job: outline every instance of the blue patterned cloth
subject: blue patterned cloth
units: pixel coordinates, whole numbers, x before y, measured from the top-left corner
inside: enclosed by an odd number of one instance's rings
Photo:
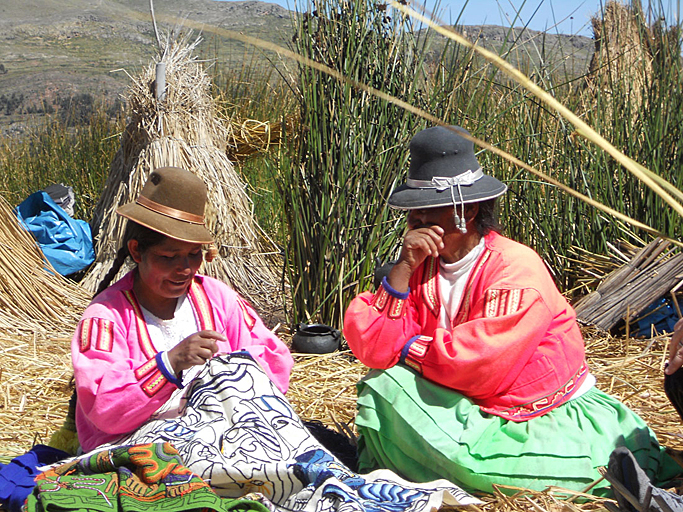
[[[443,505],[474,504],[481,502],[450,482],[442,480],[418,484],[407,482],[389,470],[380,470],[364,475],[353,472],[325,449],[305,427],[287,400],[246,351],[211,358],[205,365],[193,369],[196,373],[183,389],[179,389],[152,417],[135,432],[99,449],[110,449],[114,446],[169,442],[176,448],[186,467],[206,481],[220,496],[234,498],[259,495],[261,500],[271,511],[418,512],[435,510]]]

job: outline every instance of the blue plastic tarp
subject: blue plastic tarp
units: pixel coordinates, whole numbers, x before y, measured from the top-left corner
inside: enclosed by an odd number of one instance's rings
[[[648,338],[652,336],[653,327],[658,335],[664,332],[673,333],[674,327],[679,318],[673,302],[671,298],[662,297],[651,304],[641,313],[641,318],[636,322],[637,330],[636,336],[640,336]],[[679,309],[683,304],[679,300]]]
[[[85,221],[74,219],[55,203],[47,193],[40,191],[29,196],[16,208],[17,216],[25,228],[34,236],[47,259],[59,274],[66,276],[75,273],[87,267],[93,262],[95,257],[90,226]]]

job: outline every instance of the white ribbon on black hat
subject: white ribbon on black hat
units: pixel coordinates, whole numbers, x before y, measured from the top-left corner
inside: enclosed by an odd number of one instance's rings
[[[408,187],[412,188],[435,189],[439,192],[450,188],[451,195],[454,206],[454,217],[456,225],[463,234],[467,233],[465,214],[465,205],[461,189],[461,186],[471,186],[485,175],[480,167],[475,171],[469,170],[456,176],[448,177],[434,177],[430,180],[419,180],[408,178],[406,183]],[[458,203],[455,199],[454,191],[457,187],[462,216],[457,215],[457,207]]]

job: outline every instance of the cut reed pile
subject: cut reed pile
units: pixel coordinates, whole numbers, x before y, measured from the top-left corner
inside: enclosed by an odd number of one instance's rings
[[[24,452],[35,442],[48,442],[50,433],[63,421],[70,392],[68,385],[72,373],[69,340],[83,310],[89,302],[89,293],[56,273],[46,261],[32,237],[19,224],[14,212],[6,201],[0,197],[0,307],[0,455],[16,455]]]
[[[579,321],[610,331],[621,321],[630,323],[635,321],[647,308],[662,296],[667,296],[671,290],[683,284],[681,280],[683,273],[683,255],[675,245],[672,249],[671,242],[657,238],[641,250],[628,262],[609,274],[594,291],[582,297],[573,304]]]
[[[630,89],[627,92],[632,110],[636,111],[647,106],[647,97],[644,93],[651,82],[653,75],[652,57],[649,48],[652,37],[648,28],[644,22],[642,9],[639,2],[626,6],[614,0],[610,0],[606,3],[602,16],[596,15],[591,19],[595,42],[595,51],[589,66],[588,87],[594,96],[604,96],[601,100],[604,115],[615,116],[614,105],[610,97],[616,83],[621,83]],[[596,87],[600,89],[600,93],[595,92]],[[617,116],[622,114],[616,111]]]
[[[13,210],[4,198],[0,197],[0,297],[0,331],[6,333],[61,333],[70,331],[89,301],[89,294],[54,271],[29,233],[21,227]]]
[[[219,116],[215,101],[210,94],[211,82],[202,65],[193,55],[198,40],[191,44],[187,38],[171,42],[159,61],[165,68],[166,91],[158,99],[155,93],[156,63],[151,63],[130,85],[128,103],[131,109],[131,120],[122,135],[121,146],[112,163],[109,176],[91,220],[96,243],[97,260],[82,282],[85,289],[94,290],[110,268],[123,233],[124,220],[114,212],[122,204],[135,201],[152,169],[163,166],[178,166],[193,172],[205,181],[208,189],[207,226],[214,236],[221,257],[204,265],[202,272],[229,282],[261,311],[273,311],[280,307],[281,264],[278,251],[258,225],[253,215],[251,202],[245,191],[245,186],[226,155],[226,141],[231,137],[227,125]]]

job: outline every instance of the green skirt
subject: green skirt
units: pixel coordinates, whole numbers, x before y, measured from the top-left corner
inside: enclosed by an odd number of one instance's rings
[[[610,453],[616,446],[626,446],[656,484],[662,484],[681,472],[681,467],[665,453],[653,433],[641,418],[616,399],[595,388],[542,416],[522,422],[514,422],[484,412],[468,398],[452,390],[427,381],[405,366],[395,366],[388,370],[370,372],[358,385],[358,411],[356,423],[359,433],[359,470],[364,473],[378,468],[389,468],[411,481],[422,482],[445,478],[466,489],[492,492],[494,484],[540,490],[552,486],[581,491],[601,477],[596,468],[607,465]],[[589,492],[599,495],[609,495],[609,483],[603,479]]]

